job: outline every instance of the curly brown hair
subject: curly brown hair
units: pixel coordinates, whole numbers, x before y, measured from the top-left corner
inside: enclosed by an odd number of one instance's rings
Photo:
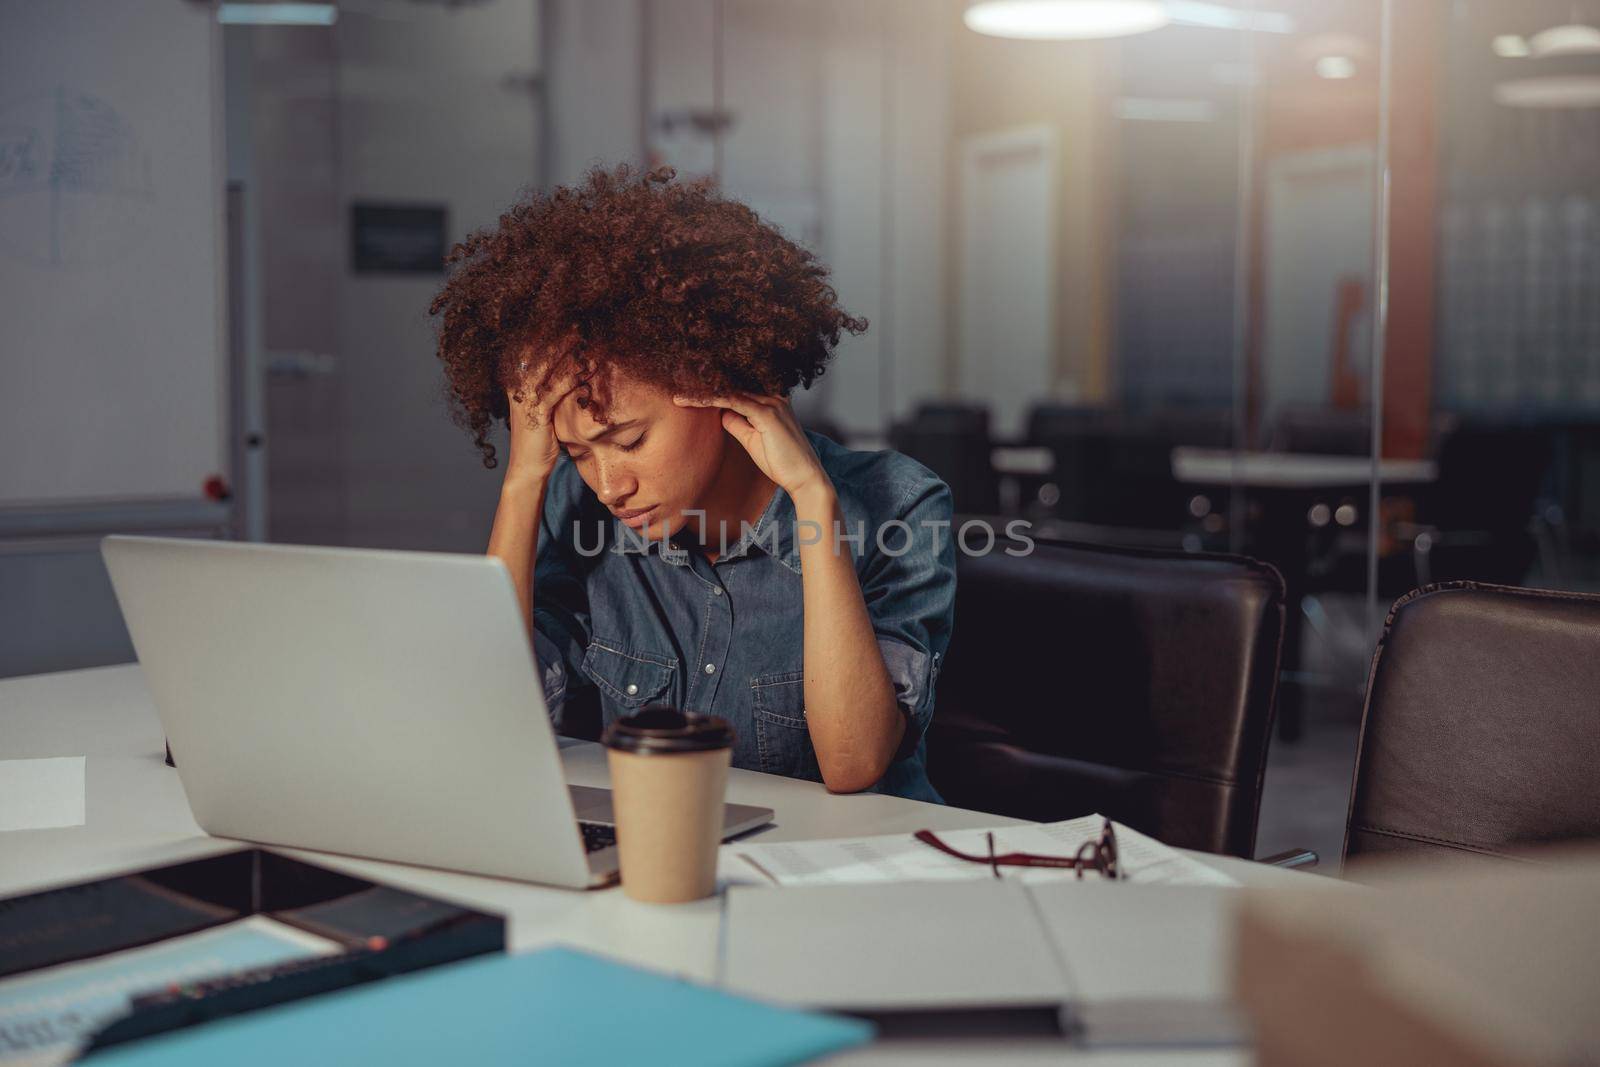
[[[487,468],[497,466],[489,429],[510,414],[507,390],[535,398],[560,374],[575,372],[587,383],[578,401],[604,420],[602,385],[614,371],[699,399],[738,391],[782,396],[820,376],[844,332],[861,334],[868,324],[839,307],[826,267],[743,204],[720,196],[707,181],[677,182],[670,167],[642,173],[623,167],[593,170],[576,186],[528,194],[499,218],[498,227],[476,231],[449,252],[450,276],[429,308],[439,318],[438,355],[444,366],[455,420],[471,433]]]

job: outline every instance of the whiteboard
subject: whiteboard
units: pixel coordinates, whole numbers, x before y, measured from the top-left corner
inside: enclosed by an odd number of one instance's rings
[[[0,0],[0,506],[199,497],[206,477],[226,471],[226,353],[221,38],[211,7],[182,0]]]

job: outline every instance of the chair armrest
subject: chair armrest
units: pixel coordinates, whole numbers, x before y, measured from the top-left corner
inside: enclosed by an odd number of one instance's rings
[[[1260,858],[1258,862],[1282,868],[1310,868],[1318,865],[1320,858],[1316,852],[1310,849],[1294,848],[1271,856]]]

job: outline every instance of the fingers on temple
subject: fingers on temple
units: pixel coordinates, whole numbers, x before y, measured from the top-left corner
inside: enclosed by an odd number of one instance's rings
[[[722,421],[725,428],[742,443],[751,435],[757,433],[757,429],[748,417],[734,410],[728,409],[722,412]]]

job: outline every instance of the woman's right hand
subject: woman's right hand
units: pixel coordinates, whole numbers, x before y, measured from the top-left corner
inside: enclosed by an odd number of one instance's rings
[[[516,386],[508,390],[509,411],[508,418],[511,441],[504,479],[508,486],[543,489],[563,451],[553,431],[553,415],[559,404],[579,386],[576,374],[570,372],[552,380],[537,402],[530,393],[519,401]]]

